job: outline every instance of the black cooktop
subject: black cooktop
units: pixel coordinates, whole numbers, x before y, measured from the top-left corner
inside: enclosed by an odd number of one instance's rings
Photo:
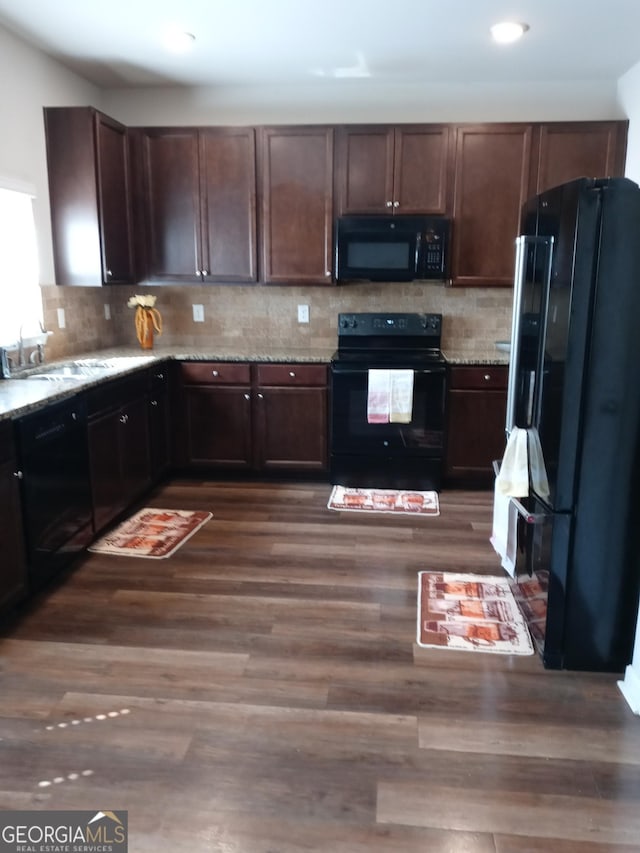
[[[412,368],[447,363],[440,351],[442,319],[442,314],[402,313],[340,313],[338,319],[338,349],[332,357],[332,364],[346,366],[357,365],[369,367]]]

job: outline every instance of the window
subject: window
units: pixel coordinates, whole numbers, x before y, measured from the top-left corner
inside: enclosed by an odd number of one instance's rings
[[[17,341],[21,333],[25,337],[41,333],[43,319],[42,298],[39,283],[39,268],[32,193],[5,188],[0,185],[0,345],[8,346]]]

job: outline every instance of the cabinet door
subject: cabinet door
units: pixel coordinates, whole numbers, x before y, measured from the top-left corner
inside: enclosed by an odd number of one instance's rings
[[[532,131],[529,125],[461,126],[456,132],[453,218],[454,224],[452,262],[453,285],[491,285],[512,286],[514,272],[514,241],[519,231],[521,207],[527,196],[531,139]]]
[[[332,236],[333,131],[329,128],[317,127],[263,128],[261,145],[262,189],[263,281],[287,284],[331,284]]]
[[[185,129],[147,129],[141,136],[142,154],[144,173],[144,219],[146,227],[146,259],[147,275],[150,279],[180,281],[202,281],[202,245],[197,130]]]
[[[535,195],[550,188],[580,177],[607,177],[624,175],[627,129],[628,123],[623,120],[610,122],[556,123],[544,124],[536,127],[533,149],[530,195]]]
[[[103,282],[103,271],[98,193],[97,159],[94,135],[94,111],[88,108],[56,108],[44,109],[48,177],[56,285],[101,286]]]
[[[169,384],[168,377],[169,366],[165,365],[160,369],[152,369],[150,377],[150,388],[148,404],[150,466],[151,478],[153,482],[157,482],[168,469],[171,461]]]
[[[367,213],[390,213],[393,209],[394,130],[384,126],[339,127],[336,132],[336,181],[338,214]]]
[[[103,263],[103,280],[108,283],[131,283],[134,279],[134,270],[130,183],[129,179],[128,140],[126,129],[102,114],[96,114],[96,133],[98,156],[98,185],[100,205],[101,240]]]
[[[16,477],[17,465],[14,459],[0,463],[0,510],[2,514],[2,523],[0,527],[0,553],[3,557],[0,561],[0,610],[8,606],[23,596],[26,592],[27,585],[26,564],[22,534],[22,524],[19,488],[19,481]]]
[[[123,507],[125,507],[138,497],[150,483],[150,444],[147,396],[143,396],[127,403],[118,413],[119,433],[119,452],[122,475],[122,491]]]
[[[252,468],[251,396],[249,387],[228,387],[185,386],[184,390],[185,412],[186,464],[241,468]]]
[[[327,467],[327,388],[275,387],[259,387],[256,397],[256,442],[259,467],[265,469],[298,469],[322,471]]]
[[[494,480],[492,461],[502,458],[505,445],[506,388],[508,379],[508,368],[504,366],[479,366],[459,367],[453,366],[450,373],[450,388],[448,396],[448,418],[446,470],[449,479],[461,484],[490,487]]]
[[[200,166],[203,228],[206,257],[203,261],[203,281],[253,282],[257,279],[255,136],[253,128],[232,129],[208,130],[200,132]]]
[[[88,439],[94,526],[95,533],[100,531],[113,519],[124,506],[122,495],[122,471],[119,450],[119,412],[111,411],[91,419],[88,425]]]
[[[446,193],[449,158],[449,127],[435,125],[397,128],[395,132],[394,163],[394,192],[393,199],[394,211],[403,214],[444,214],[446,210]]]

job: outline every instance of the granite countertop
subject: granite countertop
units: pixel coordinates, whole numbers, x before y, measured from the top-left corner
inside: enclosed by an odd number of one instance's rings
[[[168,360],[309,363],[329,363],[334,350],[323,348],[302,348],[248,344],[242,343],[237,346],[201,347],[176,347],[158,346],[151,352],[142,351],[138,348],[122,347],[84,353],[49,363],[27,371],[19,378],[0,381],[0,420],[18,417],[49,403],[71,397],[80,391],[117,376],[122,376],[148,366],[154,362],[161,363]],[[97,358],[104,359],[130,357],[144,358],[140,363],[111,371],[108,376],[87,376],[72,382],[36,381],[27,378],[28,374],[38,370],[86,358]],[[459,349],[445,348],[442,352],[450,365],[509,365],[509,354],[492,346],[488,345],[483,347]]]
[[[151,352],[129,347],[121,347],[78,354],[24,371],[20,376],[0,381],[0,420],[18,417],[52,402],[72,397],[80,391],[113,378],[123,376],[153,364],[169,360],[240,361],[300,363],[328,363],[333,352],[321,348],[299,349],[287,347],[249,346],[239,347],[225,347],[211,348],[157,347]],[[109,359],[139,357],[140,363],[109,371],[108,375],[82,377],[73,381],[58,381],[35,380],[27,378],[29,374],[46,370],[73,361],[90,358]]]
[[[453,348],[443,348],[443,354],[450,365],[509,365],[509,353],[502,350],[498,350],[494,345],[487,345],[482,347],[461,349]]]

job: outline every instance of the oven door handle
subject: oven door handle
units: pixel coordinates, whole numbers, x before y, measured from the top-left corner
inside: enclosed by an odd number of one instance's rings
[[[538,524],[543,523],[549,519],[549,513],[532,513],[516,498],[511,496],[510,501],[517,511],[527,524]],[[492,464],[495,477],[498,476],[500,468],[500,460],[493,460]]]

